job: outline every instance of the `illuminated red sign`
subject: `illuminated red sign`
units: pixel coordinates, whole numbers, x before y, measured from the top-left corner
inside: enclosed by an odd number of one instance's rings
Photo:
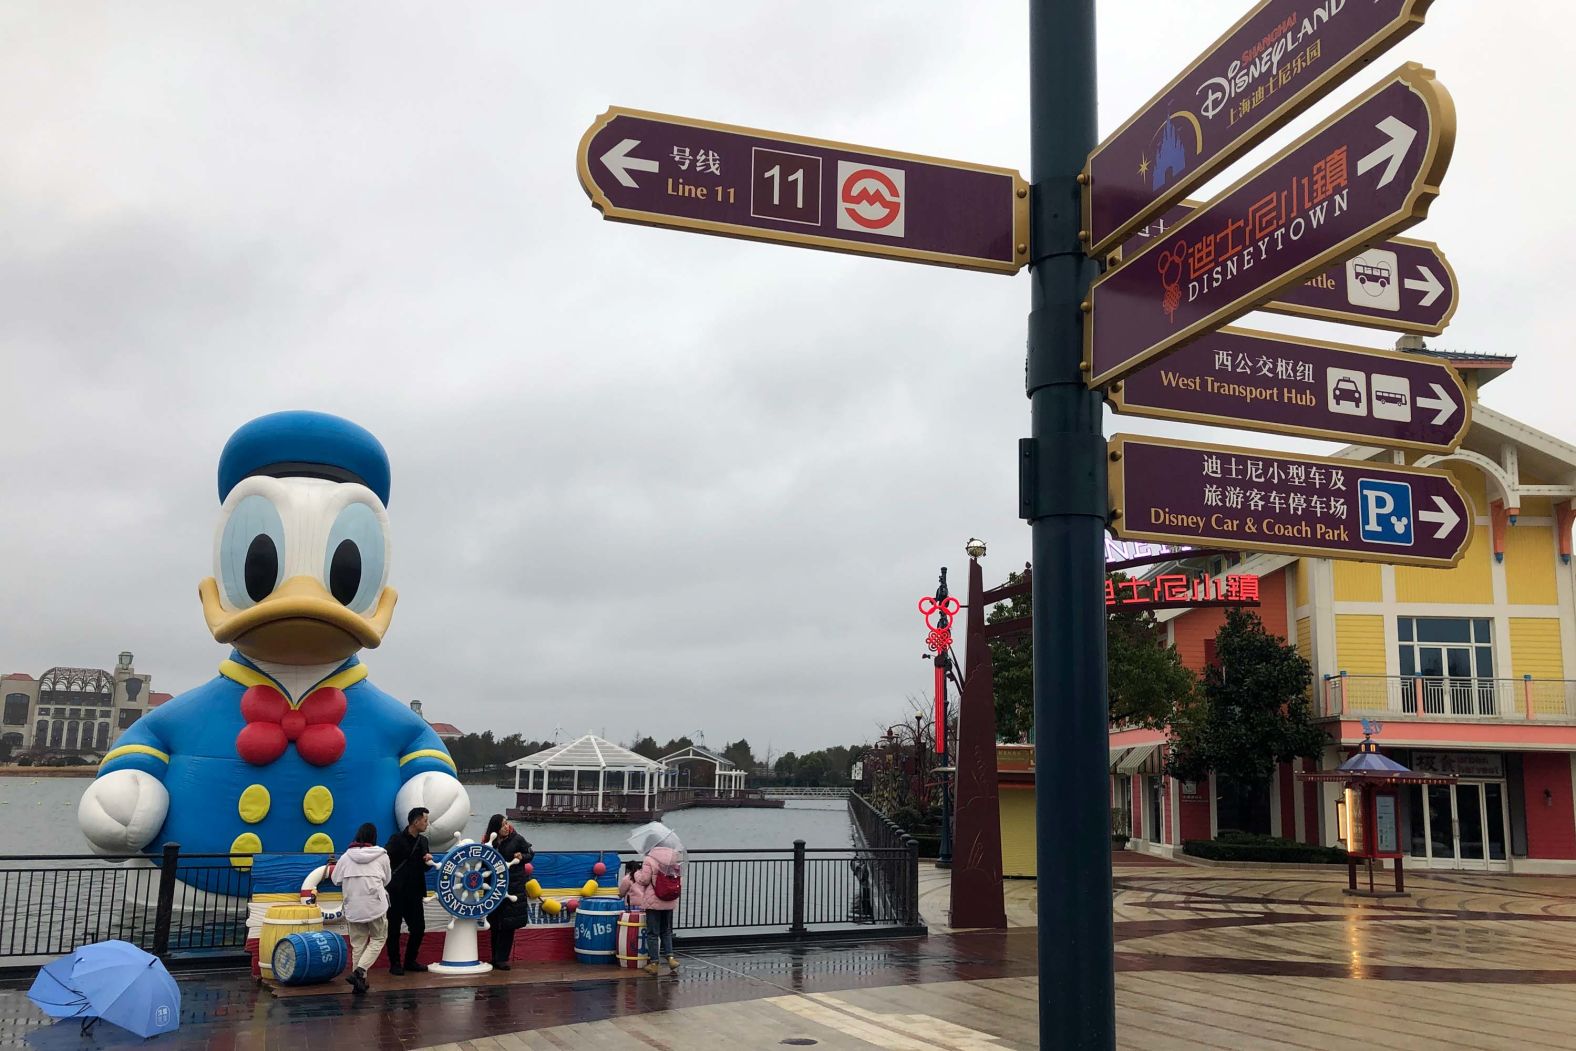
[[[1256,606],[1260,604],[1260,578],[1256,575],[1228,575],[1219,580],[1209,576],[1178,573],[1165,573],[1149,578],[1114,581],[1108,578],[1105,585],[1106,606],[1157,608],[1191,606],[1202,604]]]

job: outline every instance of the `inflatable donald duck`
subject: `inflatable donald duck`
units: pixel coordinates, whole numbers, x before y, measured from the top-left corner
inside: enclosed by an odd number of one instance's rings
[[[348,846],[359,823],[370,820],[391,833],[415,806],[430,810],[430,842],[445,844],[464,828],[471,806],[446,749],[423,718],[369,682],[358,651],[379,646],[390,624],[397,593],[388,585],[390,468],[385,450],[372,434],[348,420],[316,412],[292,411],[267,415],[242,426],[225,445],[218,464],[218,494],[222,503],[214,548],[214,575],[198,585],[204,616],[215,641],[235,647],[215,678],[152,711],[121,734],[79,804],[79,824],[93,848],[103,854],[155,853],[167,842],[180,843],[183,853],[229,853],[242,869],[256,853],[328,853]],[[234,894],[222,868],[181,874],[203,890]]]

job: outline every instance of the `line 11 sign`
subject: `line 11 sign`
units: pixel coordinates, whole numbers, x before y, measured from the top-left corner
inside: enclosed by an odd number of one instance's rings
[[[1473,506],[1450,474],[1442,470],[1384,465],[1367,461],[1310,456],[1119,434],[1110,439],[1108,476],[1112,508],[1111,527],[1119,538],[1203,545],[1231,550],[1276,552],[1303,556],[1443,567],[1457,564],[1473,532]]]
[[[1008,274],[1028,263],[1028,185],[1012,170],[678,117],[613,107],[597,118],[581,139],[576,157],[581,185],[605,219]]]

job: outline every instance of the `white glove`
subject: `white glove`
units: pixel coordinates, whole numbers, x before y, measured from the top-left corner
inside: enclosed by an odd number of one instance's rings
[[[394,807],[396,828],[405,827],[410,809],[424,806],[429,812],[429,826],[426,834],[435,852],[449,849],[457,834],[463,831],[471,815],[471,804],[467,793],[462,784],[450,774],[436,771],[429,771],[416,775],[403,785],[397,794]]]
[[[152,841],[165,821],[169,806],[169,794],[162,782],[142,770],[123,769],[103,774],[89,785],[79,804],[79,825],[92,850],[101,855],[136,853]]]

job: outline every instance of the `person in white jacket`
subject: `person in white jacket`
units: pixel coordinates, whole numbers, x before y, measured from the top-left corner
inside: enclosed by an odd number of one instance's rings
[[[328,877],[342,888],[344,913],[349,931],[353,969],[346,979],[356,995],[364,995],[368,991],[367,969],[375,962],[387,939],[389,902],[387,886],[392,876],[387,851],[376,843],[377,831],[373,823],[365,823],[358,828],[354,842],[339,859],[331,864]]]

